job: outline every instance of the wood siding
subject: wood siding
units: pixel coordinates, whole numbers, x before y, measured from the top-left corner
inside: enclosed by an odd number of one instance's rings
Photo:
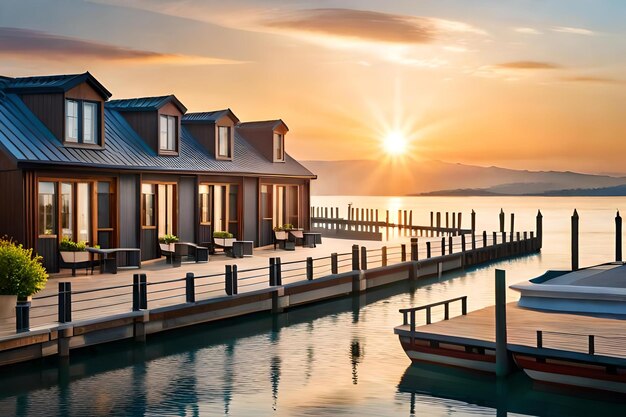
[[[139,247],[140,243],[139,228],[140,230],[140,188],[138,175],[121,175],[119,178],[118,195],[119,207],[119,227],[118,225],[120,247],[129,247],[134,248]]]
[[[197,201],[196,197],[197,193],[196,181],[194,177],[181,177],[179,182],[178,193],[178,233],[181,241],[190,242],[195,242],[195,225]]]
[[[120,112],[132,128],[146,143],[150,148],[156,152],[158,151],[158,138],[159,130],[158,121],[159,123],[157,111],[146,111],[144,112],[137,111],[133,112]]]
[[[65,124],[65,108],[64,95],[61,93],[53,94],[26,94],[19,96],[24,103],[51,132],[59,141],[63,142],[64,138]]]
[[[254,241],[255,246],[259,245],[258,227],[259,211],[258,213],[259,205],[259,197],[258,178],[243,178],[243,188],[242,192],[243,198],[243,240]]]
[[[13,171],[8,171],[0,172],[0,189],[6,199],[3,204],[0,204],[0,226],[1,236],[5,235],[16,240],[21,243],[26,244],[26,237],[25,230],[26,216],[24,204],[24,194],[25,190],[22,171],[17,170]]]

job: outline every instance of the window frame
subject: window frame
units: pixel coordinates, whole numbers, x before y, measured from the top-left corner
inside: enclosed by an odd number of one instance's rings
[[[273,162],[285,162],[285,148],[284,143],[285,135],[282,133],[274,131],[273,134]],[[280,149],[281,157],[277,157],[277,151]]]
[[[233,127],[229,126],[217,125],[216,130],[216,146],[215,151],[216,159],[221,160],[233,160]],[[220,137],[221,137],[220,133],[222,129],[227,129],[227,151],[228,151],[226,155],[222,155],[220,151],[221,151],[221,145]]]
[[[98,101],[65,97],[64,100],[64,130],[63,145],[73,147],[90,147],[103,148],[102,119],[102,103]],[[93,133],[95,137],[93,142],[85,142],[85,105],[91,105],[95,106],[93,122]],[[75,117],[77,128],[77,138],[69,137],[69,102],[77,104],[77,112]]]
[[[178,116],[166,114],[159,113],[158,124],[158,151],[159,155],[178,155],[179,151],[179,120]],[[164,125],[166,129],[166,148],[162,148],[161,134],[162,132],[162,123],[164,119],[165,121]],[[173,149],[169,149],[170,135],[170,128],[173,127],[173,133],[172,137],[173,141]],[[173,126],[170,123],[172,120]]]

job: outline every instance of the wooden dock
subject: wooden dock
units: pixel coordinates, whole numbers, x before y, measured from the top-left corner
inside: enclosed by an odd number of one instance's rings
[[[537,311],[518,307],[516,301],[506,305],[507,323],[507,344],[510,351],[520,351],[520,347],[537,348],[537,331],[542,333],[541,344],[542,348],[589,354],[589,335],[594,336],[594,354],[619,358],[626,358],[626,321],[617,319]],[[490,306],[467,314],[436,322],[429,325],[415,326],[414,338],[450,343],[469,344],[495,349],[495,306]],[[410,324],[396,327],[396,334],[410,336]],[[443,318],[443,306],[438,314]]]

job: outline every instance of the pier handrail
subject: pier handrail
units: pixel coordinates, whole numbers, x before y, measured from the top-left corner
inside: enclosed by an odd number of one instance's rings
[[[420,306],[409,308],[399,309],[399,312],[403,314],[403,325],[410,325],[410,331],[412,335],[415,331],[416,313],[417,311],[426,310],[426,325],[431,324],[431,311],[433,307],[444,306],[444,320],[449,320],[449,305],[454,302],[461,301],[461,315],[467,315],[467,296],[462,296],[442,301]]]

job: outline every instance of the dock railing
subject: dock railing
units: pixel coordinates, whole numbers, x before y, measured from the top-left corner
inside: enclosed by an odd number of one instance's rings
[[[413,341],[416,327],[416,313],[419,311],[425,310],[426,316],[425,320],[427,325],[432,324],[432,309],[435,307],[444,306],[444,316],[443,320],[449,320],[450,316],[450,304],[459,301],[461,302],[461,315],[467,315],[467,296],[462,296],[442,301],[421,306],[403,309],[398,310],[403,314],[403,325],[410,325],[411,340]]]
[[[536,330],[536,347],[539,349],[550,349],[574,351],[591,355],[615,356],[626,357],[626,352],[620,355],[616,355],[615,352],[624,351],[623,348],[626,344],[626,337],[612,336],[605,336],[590,334],[574,333],[540,330]]]

